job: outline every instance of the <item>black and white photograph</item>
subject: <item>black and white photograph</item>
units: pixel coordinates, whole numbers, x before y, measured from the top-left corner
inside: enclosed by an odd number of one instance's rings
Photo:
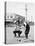
[[[14,2],[10,1],[12,2],[5,2],[5,17],[4,15],[5,21],[4,20],[5,24],[5,44],[19,44],[30,43],[34,43],[34,24],[35,26],[34,22],[35,14],[34,8],[35,10],[35,4],[31,3],[18,2]]]

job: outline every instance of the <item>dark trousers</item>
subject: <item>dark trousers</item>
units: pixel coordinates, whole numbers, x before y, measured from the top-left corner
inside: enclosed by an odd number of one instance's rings
[[[19,30],[20,31],[13,31],[13,32],[16,38],[16,33],[18,33],[18,37],[20,37],[20,34],[23,32]]]
[[[25,33],[25,37],[28,38],[29,30],[26,30]]]
[[[25,37],[28,38],[28,34],[26,33],[25,32]]]

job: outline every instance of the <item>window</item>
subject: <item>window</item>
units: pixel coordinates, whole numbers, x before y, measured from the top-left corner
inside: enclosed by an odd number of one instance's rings
[[[6,17],[9,18],[9,16]]]
[[[13,18],[13,16],[10,16],[10,18]]]

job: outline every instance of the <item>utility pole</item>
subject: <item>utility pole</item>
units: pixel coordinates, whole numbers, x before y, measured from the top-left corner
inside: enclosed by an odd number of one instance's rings
[[[25,8],[26,14],[26,22],[27,20],[27,4],[25,4]]]
[[[6,43],[6,8],[7,2],[5,2],[5,45]]]
[[[31,16],[31,21],[33,21],[33,16]]]

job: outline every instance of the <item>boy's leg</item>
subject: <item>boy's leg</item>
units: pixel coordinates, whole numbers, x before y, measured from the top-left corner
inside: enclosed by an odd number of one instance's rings
[[[20,33],[18,33],[19,38],[20,37]]]
[[[25,34],[26,39],[28,39],[29,30],[27,30],[26,29]]]
[[[16,38],[16,34],[15,32],[15,36]]]
[[[18,35],[20,38],[20,31],[19,29]]]
[[[23,32],[21,31],[20,30],[18,34],[20,38],[21,33]]]
[[[15,38],[16,36],[16,31],[13,31]]]
[[[26,39],[28,39],[28,34],[26,32],[25,35]]]

